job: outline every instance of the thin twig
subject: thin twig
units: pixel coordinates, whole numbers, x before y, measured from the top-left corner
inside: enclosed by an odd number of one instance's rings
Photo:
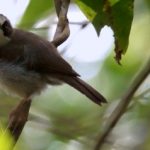
[[[89,25],[91,23],[88,21],[80,21],[82,22],[78,21],[80,22],[74,21],[69,21],[69,25],[72,25],[79,26],[83,29]],[[31,27],[30,30],[35,31],[44,30],[48,30],[49,29],[51,25],[55,25],[59,23],[57,21],[53,21],[53,23],[52,21],[50,25],[46,25],[41,27]],[[27,29],[25,26],[27,26],[27,23],[26,25],[22,24],[23,26],[21,29]]]
[[[130,87],[126,93],[125,93],[120,102],[116,108],[112,113],[108,119],[108,121],[107,121],[104,129],[100,136],[98,141],[96,145],[94,150],[100,150],[100,149],[104,143],[104,142],[107,137],[119,120],[126,110],[128,106],[131,101],[134,94],[139,87],[149,74],[150,72],[150,58],[149,58],[147,63],[146,64],[136,77],[132,83]]]

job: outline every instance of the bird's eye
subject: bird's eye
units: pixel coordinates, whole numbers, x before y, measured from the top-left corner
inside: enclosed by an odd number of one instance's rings
[[[2,30],[3,30],[5,36],[10,36],[12,33],[12,28],[10,22],[6,20],[3,24],[2,26]]]

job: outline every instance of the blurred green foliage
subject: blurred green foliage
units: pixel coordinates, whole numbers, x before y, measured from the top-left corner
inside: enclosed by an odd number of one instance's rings
[[[21,28],[21,27],[30,28],[38,21],[44,17],[45,17],[50,14],[50,13],[53,9],[53,1],[49,0],[44,0],[44,3],[43,0],[30,0],[30,1],[26,10],[21,20],[19,25],[17,26]]]
[[[1,126],[0,127],[0,149],[3,150],[11,150],[11,148],[13,144],[13,140],[11,136],[8,131]]]

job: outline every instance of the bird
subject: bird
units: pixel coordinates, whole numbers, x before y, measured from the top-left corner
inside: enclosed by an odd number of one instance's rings
[[[79,74],[75,71],[73,69],[69,63],[60,55],[56,47],[49,41],[31,32],[15,28],[13,28],[8,18],[2,14],[0,14],[0,88],[9,94],[15,95],[25,100],[31,99],[35,95],[39,94],[49,85],[60,85],[66,83],[86,96],[95,103],[99,105],[107,102],[105,97],[101,94],[95,89],[87,83],[81,79]]]

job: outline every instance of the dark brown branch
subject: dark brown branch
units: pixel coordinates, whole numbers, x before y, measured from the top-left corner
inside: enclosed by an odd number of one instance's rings
[[[15,141],[14,145],[16,143],[23,129],[25,124],[27,121],[30,107],[31,103],[31,100],[24,99],[26,100],[23,100],[18,104],[16,108],[14,108],[10,114],[9,119],[8,128],[11,134]]]
[[[59,19],[58,22],[56,30],[53,41],[52,40],[52,44],[56,47],[63,43],[69,36],[70,34],[69,26],[68,23],[67,14],[70,1],[71,0],[54,0],[56,11],[58,18]]]
[[[125,93],[120,102],[116,108],[112,113],[108,119],[108,121],[107,121],[104,129],[98,141],[94,150],[99,150],[102,146],[103,145],[105,140],[114,127],[117,123],[126,110],[128,106],[131,101],[134,94],[139,87],[148,75],[149,75],[150,71],[150,57],[147,63],[139,73],[134,80],[131,85],[127,92]]]

